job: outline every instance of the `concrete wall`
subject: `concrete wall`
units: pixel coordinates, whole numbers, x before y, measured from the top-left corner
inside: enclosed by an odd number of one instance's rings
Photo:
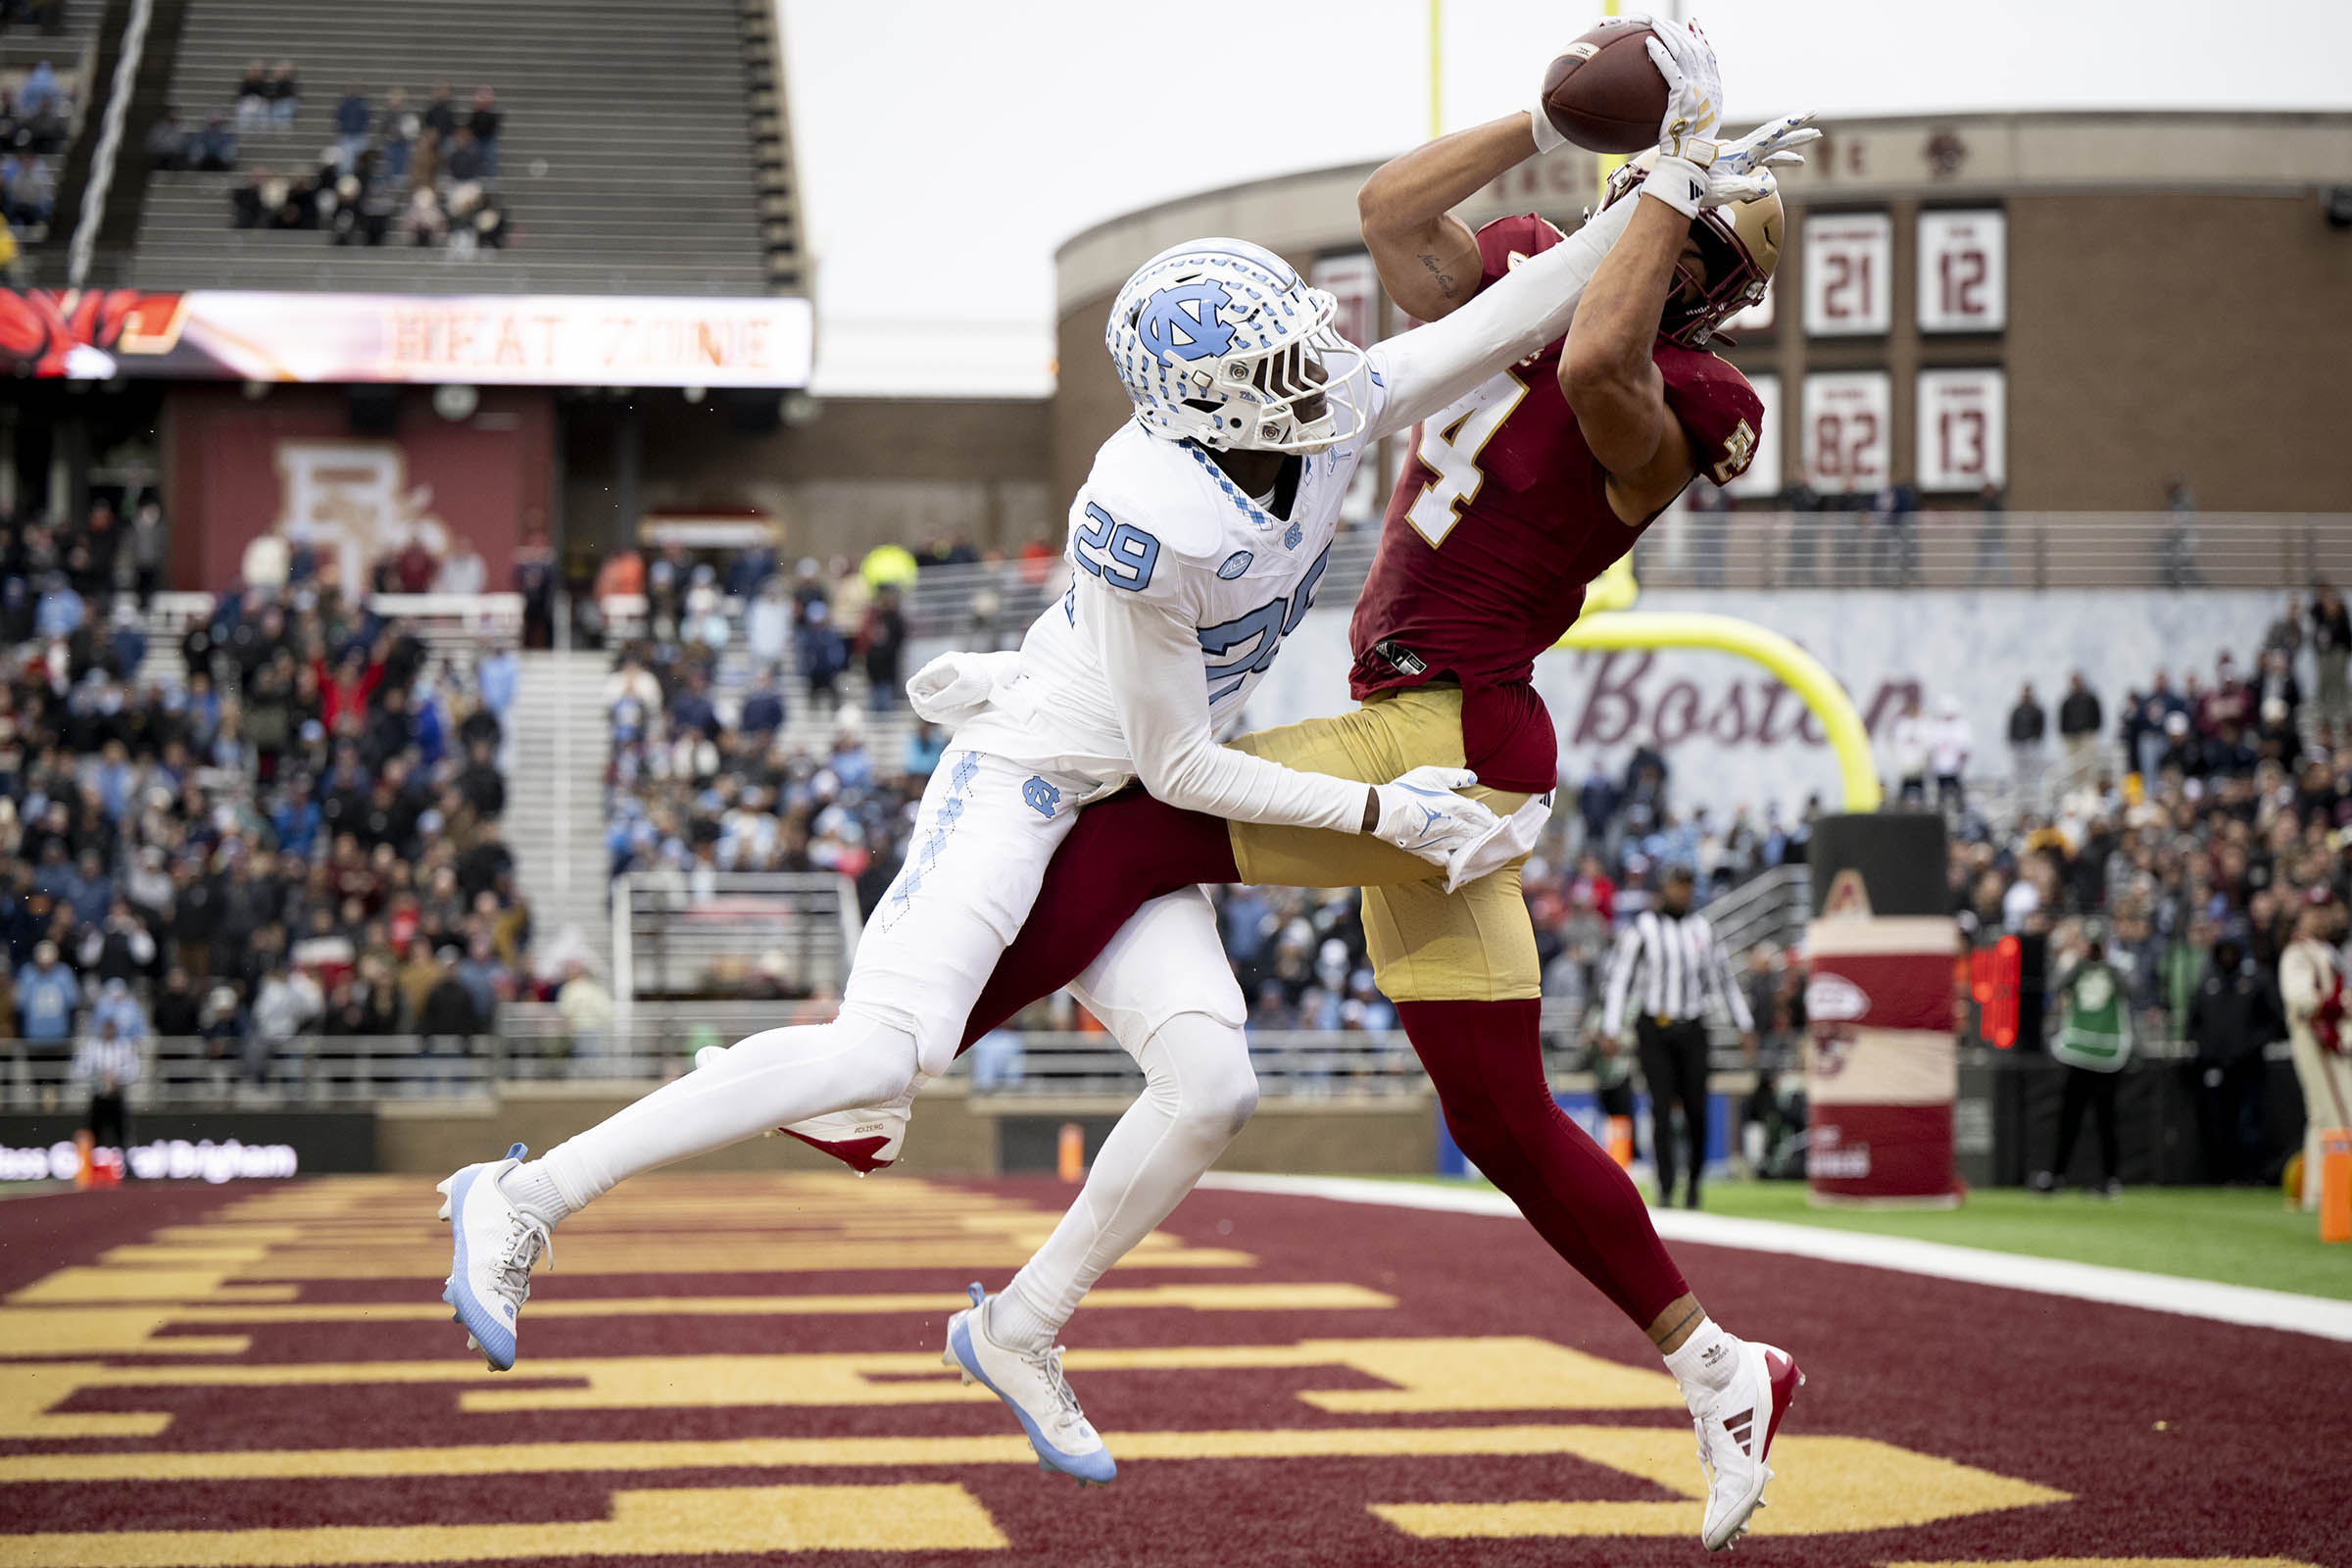
[[[962,536],[1008,554],[1041,531],[1060,544],[1062,504],[1048,495],[1049,402],[1041,399],[829,399],[816,405],[810,420],[751,434],[733,424],[718,393],[692,405],[675,392],[638,393],[634,403],[643,457],[636,505],[640,512],[754,509],[783,519],[787,553],[857,556],[885,541],[918,545],[932,536]],[[577,548],[611,548],[635,521],[617,516],[614,451],[620,437],[618,406],[599,399],[565,403],[566,532]]]
[[[1219,1164],[1227,1170],[1422,1175],[1436,1169],[1436,1111],[1433,1097],[1423,1094],[1360,1101],[1267,1101]],[[383,1171],[444,1174],[466,1163],[494,1156],[514,1141],[540,1152],[639,1098],[630,1085],[603,1094],[576,1085],[509,1084],[498,1099],[457,1105],[386,1103],[379,1111],[376,1139],[377,1167]],[[919,1102],[901,1169],[915,1175],[999,1175],[1001,1118],[1106,1123],[1124,1109],[1125,1101],[1019,1095],[972,1098],[960,1078],[929,1086]],[[840,1165],[794,1140],[780,1137],[750,1141],[675,1167],[688,1171],[838,1170]]]

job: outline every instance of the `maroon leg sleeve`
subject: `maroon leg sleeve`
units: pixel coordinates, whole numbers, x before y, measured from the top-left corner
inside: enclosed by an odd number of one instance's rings
[[[1656,1234],[1647,1209],[1630,1177],[1553,1101],[1542,1065],[1539,1000],[1499,1002],[1410,1002],[1398,1004],[1399,1018],[1436,1088],[1453,1140],[1476,1167],[1507,1195],[1550,1246],[1644,1331],[1689,1287]]]
[[[1174,808],[1138,790],[1085,808],[1054,856],[1022,931],[1003,956],[969,1016],[959,1052],[1032,1003],[1059,989],[1081,974],[1145,902],[1194,884],[1239,881],[1227,825],[1222,819]]]

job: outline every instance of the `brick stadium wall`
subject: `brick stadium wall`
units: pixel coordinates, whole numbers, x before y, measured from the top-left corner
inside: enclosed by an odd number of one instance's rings
[[[216,590],[236,581],[244,550],[259,534],[285,530],[299,511],[325,548],[338,536],[355,539],[362,570],[419,524],[470,539],[480,552],[492,589],[509,583],[515,547],[547,536],[551,492],[552,396],[535,388],[485,388],[472,417],[449,422],[432,412],[427,388],[402,391],[396,424],[389,436],[355,433],[343,388],[278,386],[255,401],[231,385],[190,384],[172,387],[164,406],[164,459],[172,518],[172,587]]]
[[[2342,438],[2341,383],[2352,353],[2352,232],[2328,229],[2313,199],[2199,193],[2046,195],[2008,203],[2012,257],[2008,344],[2012,501],[2019,508],[2094,509],[2159,507],[2167,472],[2185,471],[2205,506],[2241,510],[2332,511],[2352,502],[2352,442]],[[1911,430],[1898,412],[1898,438]]]

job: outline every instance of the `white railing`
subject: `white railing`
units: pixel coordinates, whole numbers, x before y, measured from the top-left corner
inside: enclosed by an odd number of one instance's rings
[[[125,120],[141,62],[152,14],[152,0],[134,0],[122,35],[121,52],[102,117],[99,142],[94,150],[75,228],[69,242],[68,286],[78,290],[87,280],[123,136]]]
[[[760,988],[800,995],[841,993],[859,929],[857,893],[849,878],[830,873],[726,873],[655,871],[626,873],[613,883],[614,998],[625,1009],[642,998],[740,997]]]
[[[1727,952],[1739,955],[1764,942],[1785,947],[1802,937],[1809,914],[1810,874],[1807,866],[1800,863],[1776,866],[1712,898],[1703,910]]]
[[[467,1038],[304,1036],[278,1042],[172,1038],[148,1040],[141,1047],[142,1071],[125,1096],[132,1111],[170,1107],[210,1106],[286,1107],[369,1104],[382,1102],[484,1096],[511,1073],[504,1042],[486,1035]],[[15,1109],[42,1108],[45,1098],[77,1109],[88,1091],[68,1082],[68,1056],[11,1042],[0,1074],[0,1097]]]

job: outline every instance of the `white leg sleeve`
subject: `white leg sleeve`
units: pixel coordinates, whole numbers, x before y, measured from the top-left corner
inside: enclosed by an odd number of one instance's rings
[[[710,1066],[687,1073],[550,1151],[540,1162],[570,1211],[583,1206],[627,1177],[763,1134],[772,1128],[830,1111],[890,1102],[907,1089],[916,1074],[916,1042],[907,1032],[858,1014],[846,1014],[827,1024],[771,1029],[740,1042]]]
[[[1037,1348],[1048,1347],[1097,1279],[1166,1218],[1246,1124],[1256,1103],[1257,1088],[1249,1060],[1239,990],[1217,939],[1213,911],[1198,888],[1147,904],[1071,988],[1115,1032],[1146,1072],[1147,1087],[1103,1143],[1074,1206],[992,1307],[991,1327],[1007,1344]]]

